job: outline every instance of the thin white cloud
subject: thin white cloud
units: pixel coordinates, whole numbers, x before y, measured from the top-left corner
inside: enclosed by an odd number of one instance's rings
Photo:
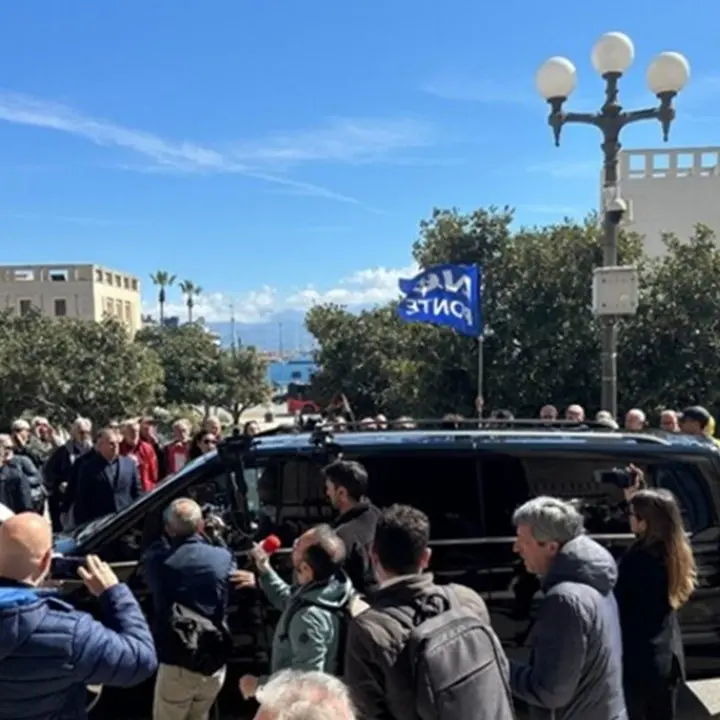
[[[537,104],[537,100],[532,93],[530,86],[526,89],[517,87],[510,83],[500,83],[486,78],[472,77],[458,74],[438,76],[422,84],[420,89],[426,93],[442,99],[456,101],[477,102],[489,104],[503,104],[522,105]]]
[[[291,134],[277,134],[260,141],[240,143],[234,146],[233,155],[240,161],[254,165],[263,164],[286,166],[311,162],[359,163],[385,161],[399,151],[428,147],[433,141],[433,130],[428,124],[408,119],[350,119],[336,118],[329,121],[325,127],[298,131]]]
[[[79,137],[100,146],[126,149],[152,162],[139,165],[125,164],[124,168],[149,172],[212,173],[236,173],[306,194],[347,203],[365,205],[360,200],[324,187],[267,172],[264,168],[274,164],[286,165],[320,160],[342,162],[380,157],[397,149],[420,147],[429,141],[429,127],[407,121],[362,121],[338,120],[319,131],[305,131],[292,135],[278,136],[267,141],[243,144],[234,150],[225,151],[200,145],[190,141],[171,141],[150,133],[87,116],[65,105],[14,93],[0,93],[0,120],[16,124],[59,131]]]
[[[399,298],[398,278],[411,277],[417,272],[417,266],[412,264],[402,268],[386,268],[382,267],[360,270],[341,280],[333,287],[319,289],[310,285],[290,293],[284,294],[268,285],[237,297],[224,292],[203,293],[195,302],[194,315],[210,322],[229,320],[233,307],[237,322],[252,323],[266,322],[279,313],[290,310],[305,311],[315,305],[330,302],[353,307],[370,306]],[[175,315],[185,318],[187,310],[176,288],[170,290],[172,301],[165,307],[166,316]],[[157,316],[157,305],[151,294],[144,306],[144,311]],[[145,291],[152,294],[152,287]]]

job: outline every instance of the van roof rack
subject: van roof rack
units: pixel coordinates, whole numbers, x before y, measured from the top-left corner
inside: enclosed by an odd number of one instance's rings
[[[605,423],[593,420],[576,421],[568,420],[545,420],[537,418],[515,418],[511,419],[501,418],[426,418],[418,419],[409,417],[387,420],[387,427],[377,428],[378,431],[402,431],[435,429],[440,430],[555,430],[625,432],[610,427]],[[376,430],[367,419],[353,422],[344,422],[344,428],[354,430]],[[331,420],[328,425],[333,425]]]

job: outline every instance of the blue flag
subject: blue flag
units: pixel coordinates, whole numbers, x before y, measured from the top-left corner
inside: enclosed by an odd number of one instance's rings
[[[407,322],[420,322],[449,327],[465,335],[479,337],[483,329],[481,294],[482,272],[478,266],[444,264],[428,268],[411,279],[400,279],[398,284],[400,290],[405,297],[400,301],[397,312],[401,319]]]

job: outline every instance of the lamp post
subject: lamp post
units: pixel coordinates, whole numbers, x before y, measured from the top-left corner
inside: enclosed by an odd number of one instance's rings
[[[647,84],[659,101],[659,105],[646,109],[625,111],[618,101],[618,82],[623,73],[629,69],[634,59],[634,45],[628,36],[618,32],[611,32],[602,36],[594,46],[591,56],[593,66],[605,81],[605,101],[599,111],[594,113],[564,112],[563,105],[575,88],[577,78],[576,67],[565,57],[551,57],[538,69],[536,76],[536,88],[550,106],[549,122],[554,134],[555,145],[559,147],[561,131],[565,124],[582,124],[596,126],[602,132],[603,170],[603,220],[604,230],[603,253],[603,267],[617,267],[617,248],[618,226],[626,209],[618,190],[618,159],[621,148],[620,135],[623,127],[645,119],[660,120],[664,142],[668,140],[670,126],[675,117],[673,99],[689,80],[690,66],[684,56],[675,52],[664,52],[655,57],[647,70]],[[610,411],[614,418],[617,414],[617,315],[603,314],[602,349],[602,409]]]

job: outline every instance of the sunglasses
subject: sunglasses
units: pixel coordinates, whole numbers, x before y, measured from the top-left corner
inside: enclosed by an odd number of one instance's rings
[[[204,438],[201,440],[201,444],[206,445],[216,445],[217,441],[213,438]]]

